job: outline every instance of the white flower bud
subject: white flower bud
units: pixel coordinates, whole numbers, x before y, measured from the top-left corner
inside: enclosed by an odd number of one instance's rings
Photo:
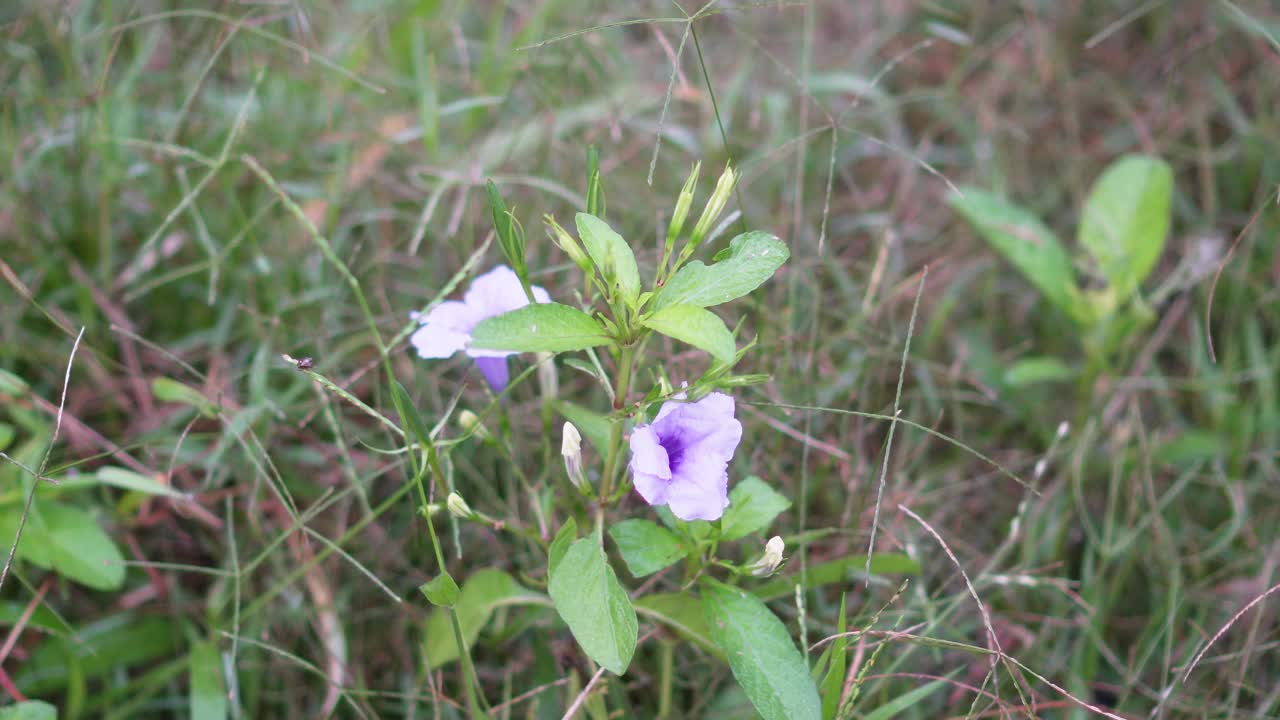
[[[561,453],[564,461],[566,472],[571,483],[581,491],[586,485],[587,481],[583,464],[581,445],[581,435],[573,423],[565,422],[563,426]]]
[[[451,492],[447,498],[446,505],[450,513],[461,519],[468,520],[474,518],[474,513],[465,500],[457,492]]]
[[[780,536],[773,536],[766,544],[764,553],[758,561],[751,566],[750,571],[753,576],[767,576],[775,572],[782,561],[785,547],[784,542]]]
[[[467,409],[464,409],[458,412],[458,423],[464,432],[473,434],[483,440],[489,439],[491,435],[478,416],[473,412]]]

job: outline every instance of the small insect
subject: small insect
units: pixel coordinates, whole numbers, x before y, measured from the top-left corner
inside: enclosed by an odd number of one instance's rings
[[[304,371],[313,369],[314,365],[314,359],[310,356],[301,358],[297,361],[296,366],[299,370]]]

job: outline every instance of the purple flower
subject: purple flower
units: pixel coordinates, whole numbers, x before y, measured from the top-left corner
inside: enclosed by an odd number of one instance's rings
[[[742,425],[734,418],[734,398],[721,393],[712,393],[696,402],[671,401],[664,403],[653,423],[634,428],[630,440],[632,455],[630,466],[636,489],[651,506],[667,505],[675,516],[684,520],[714,520],[720,518],[729,503],[727,493],[727,465],[741,439]]]
[[[461,350],[474,359],[485,378],[497,393],[506,388],[509,377],[506,357],[515,353],[508,351],[469,348],[472,330],[482,320],[526,306],[529,302],[514,271],[506,266],[498,266],[488,272],[475,278],[461,301],[445,301],[434,307],[424,316],[413,315],[423,324],[409,339],[422,358],[446,358]],[[532,292],[538,304],[550,302],[550,297],[545,289],[532,285]]]

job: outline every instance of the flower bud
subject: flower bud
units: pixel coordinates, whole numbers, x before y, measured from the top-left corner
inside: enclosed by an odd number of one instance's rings
[[[458,412],[458,423],[464,432],[473,434],[483,440],[491,439],[491,435],[478,416],[473,412],[467,409],[464,409]]]
[[[678,197],[669,226],[666,238],[667,246],[671,245],[683,230],[693,199],[694,192],[697,180],[700,173],[700,162],[696,162]]]
[[[565,422],[563,426],[561,452],[567,474],[571,483],[581,491],[586,487],[587,481],[583,464],[581,445],[581,435],[573,423]]]
[[[731,167],[726,166],[691,235],[688,247],[690,251],[699,245],[725,208],[735,185],[737,177]]]
[[[766,544],[764,553],[759,560],[750,567],[750,571],[753,576],[768,576],[775,572],[783,560],[784,542],[780,536],[773,536]]]
[[[580,243],[570,234],[550,215],[544,215],[544,222],[547,227],[547,231],[553,242],[584,272],[590,272],[591,262]]]
[[[446,505],[449,512],[456,517],[460,519],[468,520],[473,518],[475,514],[464,499],[457,492],[451,492],[447,498]]]

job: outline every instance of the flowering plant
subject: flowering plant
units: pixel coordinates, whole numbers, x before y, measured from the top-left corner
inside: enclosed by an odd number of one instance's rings
[[[544,405],[565,414],[560,445],[568,494],[576,499],[553,535],[555,504],[527,485],[540,528],[529,536],[547,554],[546,595],[584,653],[604,670],[625,674],[638,644],[638,612],[725,658],[747,695],[765,717],[819,717],[821,706],[805,662],[784,626],[758,596],[737,586],[753,577],[772,575],[783,562],[783,538],[750,541],[737,563],[723,558],[727,543],[762,533],[791,503],[754,476],[731,485],[733,456],[743,437],[732,391],[765,378],[731,372],[742,354],[734,334],[712,308],[746,295],[768,280],[790,255],[786,245],[768,232],[752,231],[737,235],[708,265],[692,258],[710,237],[734,190],[737,174],[726,168],[688,236],[685,232],[699,173],[696,164],[675,204],[651,283],[646,287],[632,246],[606,220],[598,170],[589,175],[587,209],[575,216],[576,237],[549,215],[545,220],[548,235],[582,273],[581,292],[573,302],[559,302],[529,279],[523,231],[491,182],[489,198],[499,244],[508,262],[475,278],[461,300],[441,302],[422,316],[410,342],[423,358],[444,358],[461,351],[472,357],[495,393],[510,392],[508,357],[518,353],[539,353]],[[457,619],[480,573],[459,589],[441,563],[441,574],[422,588],[432,602],[442,606],[427,628],[432,665],[460,658],[472,711],[485,705],[466,656],[475,634]],[[586,360],[563,360],[594,375],[610,402],[609,413],[599,413],[556,399],[555,354],[586,352]],[[675,389],[660,368],[646,366],[647,350],[660,335],[693,346],[711,356],[704,373]],[[680,592],[632,597],[609,556],[606,534],[628,575],[643,578],[684,562]],[[500,525],[453,493],[444,507],[457,520]],[[677,605],[699,628],[671,619]],[[469,413],[466,424],[477,435],[480,419]],[[598,466],[585,460],[584,447],[592,450]],[[654,509],[636,513],[639,499]],[[435,460],[429,448],[424,468]],[[637,387],[651,377],[653,387]]]

